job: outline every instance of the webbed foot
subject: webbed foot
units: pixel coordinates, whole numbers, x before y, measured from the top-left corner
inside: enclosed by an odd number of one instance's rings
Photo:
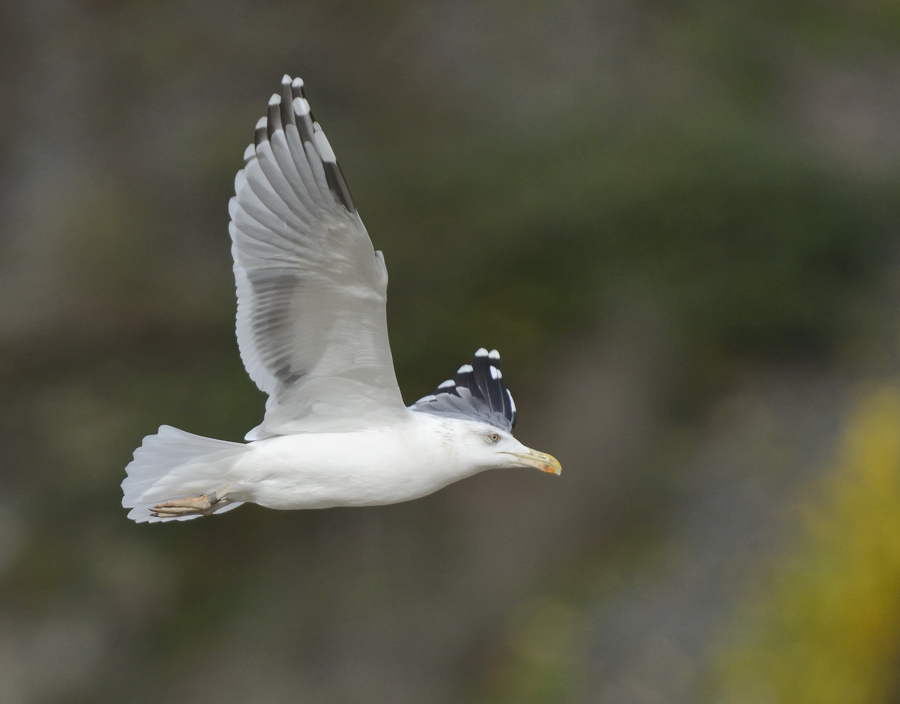
[[[224,497],[219,497],[216,492],[208,494],[163,502],[154,506],[151,510],[151,516],[163,518],[171,518],[196,515],[209,515],[231,503],[231,500]]]

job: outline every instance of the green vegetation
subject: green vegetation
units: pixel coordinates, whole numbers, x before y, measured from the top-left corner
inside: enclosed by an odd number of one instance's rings
[[[793,547],[774,560],[745,609],[739,627],[735,627],[726,639],[711,687],[709,701],[736,704],[780,702],[795,704],[872,704],[891,701],[897,686],[896,664],[900,655],[900,418],[900,388],[893,384],[869,392],[848,420],[834,473],[830,476],[822,497],[806,508],[801,533]]]

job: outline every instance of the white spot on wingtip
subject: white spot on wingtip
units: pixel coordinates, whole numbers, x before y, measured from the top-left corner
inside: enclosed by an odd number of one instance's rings
[[[291,77],[287,74],[284,74],[282,78],[282,83],[283,85],[290,84],[292,81]]]
[[[479,348],[475,353],[476,358],[477,357],[487,357],[489,353],[488,352],[485,348]]]
[[[267,117],[265,116],[260,118],[256,124],[255,129],[258,129],[267,127]]]
[[[453,387],[456,385],[454,380],[450,379],[445,381],[440,384],[437,388],[441,389],[446,388]]]
[[[300,88],[304,86],[304,82],[303,81],[300,77],[295,77],[292,82],[292,86],[296,88]]]
[[[500,355],[498,351],[499,350],[494,349],[490,351],[489,355],[488,355],[490,359],[498,360],[500,359]]]
[[[465,364],[460,367],[457,372],[458,374],[462,374],[469,373],[473,372],[473,367],[469,364]]]
[[[307,115],[310,111],[308,102],[302,98],[296,98],[293,102],[293,106],[296,114],[299,116]]]
[[[281,103],[281,96],[278,94],[273,94],[270,98],[268,103],[270,106],[277,105]]]
[[[490,372],[492,379],[498,379],[502,378],[502,375],[499,369],[492,365],[490,367]]]
[[[316,128],[314,136],[316,142],[316,146],[324,162],[336,163],[336,157],[324,133],[316,122]]]
[[[512,396],[509,390],[507,388],[507,394],[510,404],[511,409],[513,413],[516,413],[516,406]]]

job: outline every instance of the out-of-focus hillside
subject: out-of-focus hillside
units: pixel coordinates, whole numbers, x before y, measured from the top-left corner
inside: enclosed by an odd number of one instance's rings
[[[858,403],[896,379],[900,154],[900,15],[891,3],[745,2],[372,3],[10,2],[0,10],[0,699],[14,703],[183,700],[195,702],[473,702],[481,704],[818,701],[822,686],[849,693],[844,701],[893,701],[899,690],[893,671],[900,631],[894,611],[900,556],[888,536],[899,509],[892,490],[898,463],[863,449],[862,437],[889,437],[894,407]],[[521,412],[520,439],[559,456],[566,470],[560,479],[500,472],[473,478],[417,502],[385,508],[282,513],[252,507],[183,525],[137,526],[125,520],[118,485],[134,448],[161,423],[235,441],[257,422],[265,402],[241,368],[233,335],[234,298],[225,207],[253,127],[284,72],[302,76],[377,248],[384,250],[391,277],[389,315],[394,357],[407,401],[427,392],[480,346],[498,347]],[[862,590],[844,576],[856,568],[872,578]],[[785,665],[809,671],[807,679],[788,678]]]

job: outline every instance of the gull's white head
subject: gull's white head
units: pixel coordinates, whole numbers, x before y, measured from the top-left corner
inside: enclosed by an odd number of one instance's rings
[[[548,473],[561,474],[561,464],[551,455],[528,448],[516,440],[511,433],[516,424],[517,410],[511,394],[505,384],[500,366],[499,351],[481,348],[476,351],[471,364],[461,365],[454,377],[443,382],[430,394],[418,400],[410,409],[417,412],[442,418],[450,422],[453,451],[465,472],[472,473],[494,468],[511,467],[532,467]]]
[[[561,471],[561,466],[558,460],[551,455],[528,448],[512,436],[512,434],[487,423],[456,420],[452,422],[452,445],[460,463],[476,472],[490,469],[518,467],[539,469],[544,472],[559,475]]]

